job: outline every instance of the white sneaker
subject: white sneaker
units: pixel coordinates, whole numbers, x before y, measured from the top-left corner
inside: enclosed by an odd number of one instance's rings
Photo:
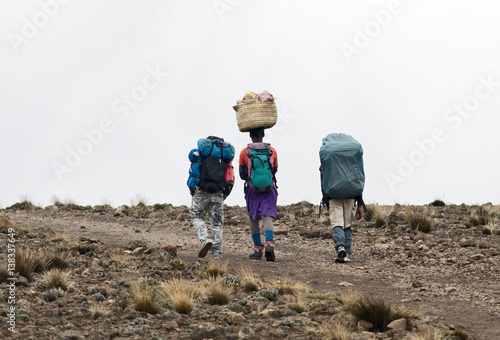
[[[347,252],[346,255],[344,259],[345,262],[351,262],[351,257]]]
[[[334,261],[337,263],[343,263],[345,262],[345,258],[347,254],[344,247],[342,246],[341,245],[338,249],[338,256],[336,260]]]
[[[208,239],[202,245],[198,254],[199,259],[200,258],[204,258],[205,257],[212,246],[214,240]]]

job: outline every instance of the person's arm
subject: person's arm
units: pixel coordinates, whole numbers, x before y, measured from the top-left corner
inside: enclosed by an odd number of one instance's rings
[[[363,209],[365,213],[367,210],[365,204],[363,200],[362,195],[359,195],[354,198],[357,206],[356,213],[356,219],[358,219],[358,220],[362,217],[363,213]]]
[[[247,181],[248,177],[248,170],[246,166],[240,165],[239,166],[239,174],[241,179],[245,181]]]

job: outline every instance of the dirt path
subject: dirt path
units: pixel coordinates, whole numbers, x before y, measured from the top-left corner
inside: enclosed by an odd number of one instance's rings
[[[420,253],[412,248],[407,251],[402,245],[406,242],[421,248],[420,243],[407,239],[405,233],[391,234],[384,230],[364,227],[356,228],[353,235],[355,252],[352,263],[335,265],[332,241],[318,238],[305,238],[299,235],[299,230],[276,236],[277,261],[273,263],[262,261],[251,261],[247,259],[251,250],[250,237],[243,227],[227,226],[224,230],[224,255],[232,269],[246,265],[262,277],[272,277],[289,276],[293,279],[308,282],[315,290],[340,292],[349,289],[381,297],[394,306],[402,305],[427,317],[467,331],[475,339],[500,339],[500,273],[498,255],[493,260],[477,256],[479,261],[461,262],[461,256],[471,256],[475,253],[481,254],[479,249],[461,247],[448,237],[456,258],[445,252],[450,251],[443,247],[444,261],[432,256],[432,252]],[[114,217],[112,213],[102,214],[83,212],[49,212],[44,210],[35,212],[7,212],[13,222],[25,225],[48,228],[77,237],[97,239],[107,245],[124,247],[132,240],[145,240],[150,248],[165,244],[178,245],[178,256],[194,262],[199,244],[194,231],[189,222],[158,218]],[[438,250],[439,245],[447,240],[437,242],[431,238],[429,242]],[[490,249],[498,248],[498,238]],[[407,257],[409,252],[414,252],[415,256]],[[461,254],[472,250],[472,255]]]

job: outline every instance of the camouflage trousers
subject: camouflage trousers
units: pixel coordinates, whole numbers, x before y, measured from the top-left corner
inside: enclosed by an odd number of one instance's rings
[[[190,216],[194,227],[197,233],[199,239],[202,244],[208,239],[212,239],[213,242],[211,250],[211,254],[222,254],[223,219],[223,193],[207,193],[197,187],[192,198],[192,204],[190,210]],[[211,237],[208,233],[205,221],[206,212],[209,214],[211,227]]]

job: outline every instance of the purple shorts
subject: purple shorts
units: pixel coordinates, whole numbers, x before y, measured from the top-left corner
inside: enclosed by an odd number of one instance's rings
[[[263,216],[270,216],[276,219],[277,213],[277,193],[275,188],[273,187],[269,192],[265,193],[256,193],[250,188],[245,195],[245,198],[247,206],[247,210],[250,217],[255,220],[259,220]]]

